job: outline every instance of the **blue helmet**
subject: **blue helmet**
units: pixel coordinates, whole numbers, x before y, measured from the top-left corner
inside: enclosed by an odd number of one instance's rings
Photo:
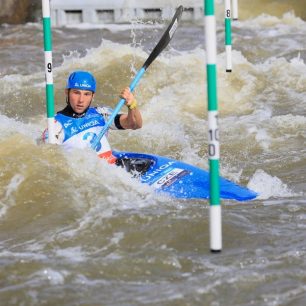
[[[76,71],[72,73],[71,73],[67,81],[67,85],[66,88],[69,89],[73,89],[88,90],[94,92],[96,91],[96,81],[93,75],[90,73],[86,71]]]

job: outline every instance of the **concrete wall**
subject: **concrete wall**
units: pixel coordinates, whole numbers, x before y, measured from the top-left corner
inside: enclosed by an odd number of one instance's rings
[[[59,26],[82,23],[102,23],[127,23],[136,18],[146,20],[169,19],[173,16],[175,10],[179,5],[183,5],[186,9],[183,15],[182,19],[193,21],[203,19],[203,0],[141,0],[85,0],[51,0],[51,12],[53,26]]]
[[[0,0],[0,24],[3,23],[15,24],[24,23],[28,21],[33,21],[37,19],[36,15],[37,11],[41,6],[41,0]]]

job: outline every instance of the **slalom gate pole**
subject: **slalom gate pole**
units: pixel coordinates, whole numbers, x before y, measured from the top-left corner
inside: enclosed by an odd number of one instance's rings
[[[238,20],[238,0],[232,0],[232,4],[233,10],[232,8],[233,14],[232,14],[233,16],[233,20]]]
[[[54,106],[54,89],[53,80],[52,49],[52,36],[51,27],[50,8],[50,4],[49,0],[42,0],[43,25],[44,41],[45,70],[46,88],[46,107],[47,113],[48,135],[48,143],[55,143],[55,137]]]
[[[231,31],[231,0],[225,0],[225,41],[226,61],[226,72],[231,72],[232,70],[232,50]]]
[[[216,64],[217,52],[216,23],[214,8],[214,0],[204,0],[205,24],[206,63],[207,81],[208,114],[208,152],[209,158],[210,192],[210,248],[211,252],[221,252],[222,248],[222,230],[221,215],[220,194],[219,171],[219,164],[220,148],[219,141],[218,118],[217,82],[217,68]]]

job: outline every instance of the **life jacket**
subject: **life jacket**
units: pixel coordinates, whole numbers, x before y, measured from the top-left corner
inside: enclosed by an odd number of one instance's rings
[[[58,113],[55,117],[56,121],[57,121],[61,124],[64,131],[64,137],[62,145],[68,149],[71,148],[86,148],[90,147],[93,141],[105,125],[105,120],[103,116],[94,108],[89,108],[86,113],[84,117],[78,118],[74,118]],[[98,144],[95,149],[99,157],[105,159],[110,163],[114,163],[116,161],[116,157],[112,153],[110,145],[105,135],[104,135]]]

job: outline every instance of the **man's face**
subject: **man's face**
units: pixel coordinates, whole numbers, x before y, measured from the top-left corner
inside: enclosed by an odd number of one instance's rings
[[[91,91],[76,89],[70,89],[69,92],[66,88],[66,95],[70,94],[69,95],[69,102],[71,106],[75,113],[80,114],[84,112],[89,106],[95,94]]]

